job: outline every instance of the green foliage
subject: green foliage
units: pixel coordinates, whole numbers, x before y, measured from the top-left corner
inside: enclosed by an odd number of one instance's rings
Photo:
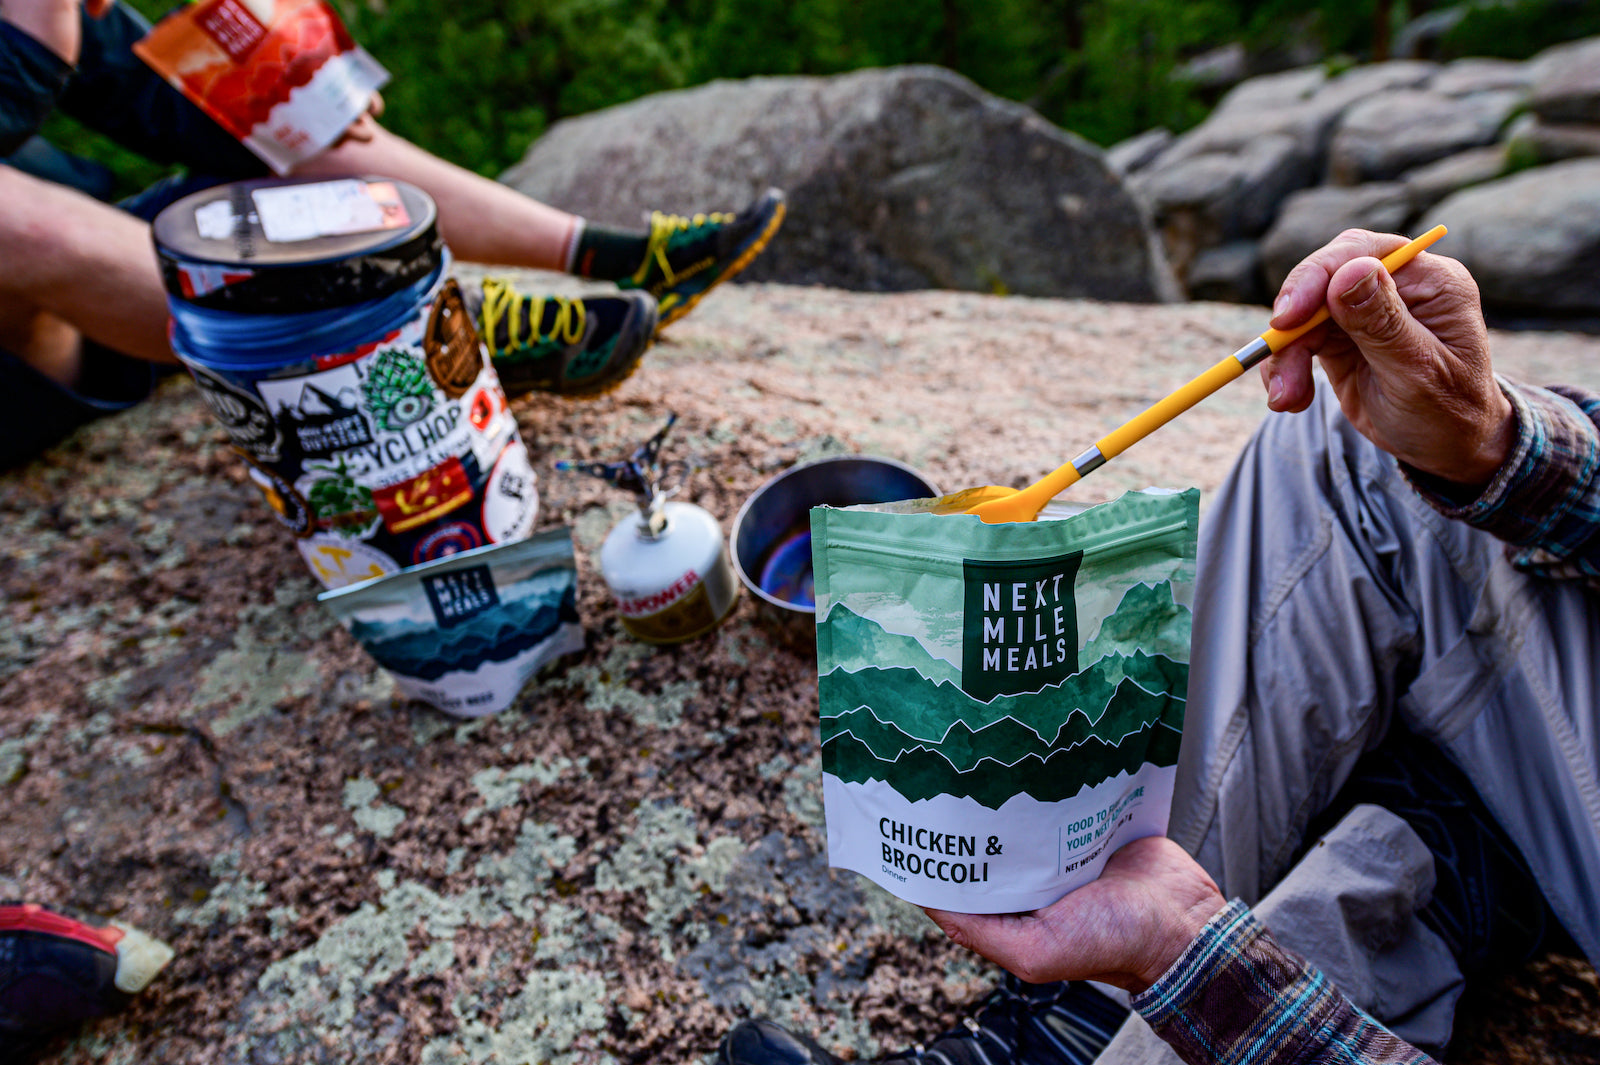
[[[1174,75],[1179,63],[1200,44],[1223,39],[1236,13],[1225,0],[1197,0],[1175,3],[1165,0],[1094,0],[1083,7],[1083,48],[1061,55],[1061,73],[1034,102],[1041,112],[1063,126],[1104,145],[1158,125],[1180,130],[1197,123],[1206,109],[1193,87]]]
[[[387,126],[445,157],[491,176],[516,160],[549,122],[685,83],[686,41],[671,29],[669,0],[459,0],[446,6],[433,0],[394,0],[390,5],[342,6],[341,12],[353,34],[395,75],[385,92]]]
[[[1553,44],[1600,34],[1600,5],[1582,0],[1523,0],[1517,3],[1482,4],[1473,7],[1459,23],[1444,35],[1440,45],[1448,55],[1488,56],[1517,59],[1534,54]]]
[[[1108,144],[1158,125],[1181,131],[1203,118],[1208,101],[1176,74],[1185,60],[1221,43],[1240,40],[1257,49],[1312,40],[1319,55],[1364,62],[1407,20],[1430,6],[1429,0],[1118,0],[453,0],[333,0],[354,34],[395,75],[385,93],[385,125],[444,157],[492,177],[517,160],[537,135],[562,118],[706,80],[764,75],[816,75],[905,63],[936,63],[960,72],[991,92],[1028,103],[1054,122],[1099,143]],[[1584,0],[1483,0],[1441,44],[1452,54],[1525,56],[1553,42],[1600,32],[1600,7]],[[109,162],[127,192],[154,178],[157,169],[57,120],[48,129],[61,146]],[[155,18],[172,0],[130,0],[148,16]]]

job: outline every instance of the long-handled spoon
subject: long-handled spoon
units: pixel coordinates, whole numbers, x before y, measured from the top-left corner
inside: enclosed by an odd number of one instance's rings
[[[1326,304],[1306,322],[1290,330],[1271,329],[1098,440],[1094,445],[1030,486],[1019,490],[994,485],[971,488],[939,498],[933,510],[939,514],[973,513],[987,523],[1033,521],[1041,509],[1060,492],[1179,415],[1330,317]],[[1383,266],[1391,274],[1446,234],[1446,226],[1439,225],[1381,259]]]

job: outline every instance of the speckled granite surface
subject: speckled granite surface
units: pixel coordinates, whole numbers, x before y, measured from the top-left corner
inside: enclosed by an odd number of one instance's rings
[[[684,493],[728,524],[748,492],[795,461],[847,452],[886,454],[916,466],[943,488],[1029,481],[1264,327],[1264,310],[1223,306],[1137,307],[939,294],[876,296],[770,286],[734,286],[711,297],[611,396],[581,405],[538,396],[514,404],[544,492],[539,526],[572,523],[578,543],[587,649],[541,672],[510,712],[471,723],[406,703],[322,607],[289,534],[274,522],[187,381],[176,378],[145,406],[87,429],[30,467],[0,477],[0,892],[118,916],[170,941],[178,957],[128,1012],[45,1046],[40,1061],[69,1063],[583,1063],[705,1060],[732,1019],[758,1011],[809,1029],[838,1050],[869,1056],[938,1033],[994,980],[988,965],[947,944],[920,913],[823,863],[813,661],[746,598],[715,634],[676,648],[648,648],[622,635],[592,562],[606,530],[631,504],[598,481],[554,472],[556,458],[616,458],[678,411],[668,453],[706,461]],[[1576,1061],[1600,1054],[1600,993],[1588,965],[1553,954],[1473,1000],[1459,1061]],[[1262,408],[1258,385],[1243,380],[1098,473],[1079,490],[1088,499],[1151,483],[1213,488]],[[1600,338],[1498,334],[1501,369],[1532,379],[1600,383]]]

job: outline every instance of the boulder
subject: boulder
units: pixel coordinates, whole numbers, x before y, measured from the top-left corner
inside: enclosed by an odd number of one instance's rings
[[[1529,107],[1542,118],[1554,122],[1600,123],[1600,38],[1590,38],[1548,48],[1529,62],[1532,73]]]
[[[637,226],[650,209],[681,213],[737,207],[768,184],[785,188],[790,214],[780,235],[748,271],[745,278],[883,291],[939,288],[1132,301],[1173,300],[1179,290],[1141,206],[1107,165],[1103,151],[1018,104],[987,94],[969,81],[941,68],[918,66],[862,71],[830,78],[782,77],[719,82],[653,96],[557,123],[501,180],[538,199],[603,223]]]
[[[1211,117],[1240,112],[1260,112],[1277,110],[1303,102],[1327,81],[1326,71],[1319,66],[1308,66],[1251,78],[1234,87],[1218,103]]]
[[[1392,52],[1395,56],[1412,57],[1437,53],[1442,39],[1459,24],[1469,11],[1469,4],[1461,3],[1433,11],[1429,11],[1408,22],[1396,33],[1392,46]]]
[[[1455,98],[1432,90],[1402,89],[1370,97],[1348,109],[1341,120],[1329,148],[1327,179],[1331,185],[1354,185],[1361,182],[1393,180],[1408,170],[1467,149],[1491,144],[1524,98],[1522,90],[1492,90]]]
[[[1420,84],[1439,73],[1439,64],[1418,61],[1387,63],[1355,68],[1329,80],[1320,66],[1249,79],[1229,93],[1205,122],[1180,137],[1150,164],[1133,174],[1128,183],[1150,211],[1176,271],[1187,285],[1193,259],[1206,248],[1260,235],[1274,219],[1285,197],[1314,183],[1324,166],[1329,139],[1342,113],[1361,102]]]
[[[1441,74],[1440,64],[1421,60],[1395,60],[1386,62],[1356,66],[1332,78],[1313,96],[1312,101],[1325,112],[1332,114],[1339,113],[1361,101],[1402,90],[1420,87]]]
[[[1219,91],[1235,85],[1246,78],[1249,71],[1249,55],[1244,45],[1236,40],[1205,51],[1180,64],[1174,72],[1175,78],[1201,91]]]
[[[1575,276],[1600,236],[1596,190],[1581,167],[1505,183],[1511,173],[1600,158],[1600,43],[1600,37],[1558,45],[1527,61],[1467,57],[1444,63],[1415,59],[1361,65],[1330,78],[1324,66],[1305,66],[1243,81],[1226,94],[1208,117],[1140,166],[1154,140],[1133,138],[1115,150],[1130,189],[1142,200],[1165,244],[1169,259],[1193,298],[1250,300],[1251,255],[1260,256],[1259,279],[1270,291],[1299,259],[1346,226],[1420,233],[1427,212],[1459,231],[1459,211],[1474,210],[1473,225],[1490,225],[1494,211],[1507,210],[1530,246],[1551,248],[1552,262],[1528,274],[1520,265],[1509,278],[1485,255],[1486,299],[1522,319],[1560,313],[1591,315],[1589,275]]]
[[[1195,258],[1185,280],[1190,299],[1249,304],[1269,303],[1262,276],[1260,247],[1256,240],[1240,240],[1202,250]]]
[[[1504,144],[1496,144],[1459,153],[1408,172],[1401,179],[1407,190],[1413,211],[1425,210],[1447,196],[1464,188],[1496,179],[1506,173],[1508,152]]]
[[[1505,146],[1508,157],[1523,166],[1542,165],[1567,159],[1594,156],[1600,156],[1600,123],[1584,123],[1550,122],[1531,112],[1518,118],[1507,132]]]
[[[1129,187],[1149,206],[1178,275],[1186,278],[1190,261],[1201,248],[1259,235],[1271,222],[1282,199],[1310,182],[1312,174],[1311,162],[1300,141],[1287,133],[1256,136],[1233,153],[1214,152],[1191,157],[1170,166],[1154,165],[1129,178]]]
[[[1529,310],[1586,315],[1600,314],[1600,159],[1580,159],[1555,163],[1461,191],[1440,202],[1423,220],[1418,231],[1443,222],[1451,227],[1449,254],[1466,264],[1475,276],[1487,307],[1509,310]]]
[[[1526,89],[1533,77],[1526,64],[1511,60],[1488,58],[1465,58],[1447,64],[1425,83],[1429,90],[1449,96],[1462,96],[1480,92],[1502,89]]]
[[[1171,145],[1175,138],[1171,131],[1162,126],[1134,136],[1116,144],[1106,150],[1106,160],[1113,172],[1124,176],[1135,173],[1149,164]]]
[[[1261,241],[1261,256],[1265,283],[1270,291],[1276,291],[1290,270],[1306,256],[1349,227],[1384,232],[1399,232],[1413,212],[1405,185],[1396,182],[1366,184],[1354,187],[1322,187],[1300,191],[1285,201],[1276,221]]]
[[[1329,80],[1320,66],[1251,78],[1228,93],[1204,122],[1176,140],[1173,146],[1156,161],[1159,166],[1171,166],[1198,155],[1237,152],[1257,137],[1285,135],[1294,138],[1303,154],[1319,164],[1334,123],[1346,108],[1370,95],[1421,83],[1438,69],[1436,64],[1395,62],[1355,68]]]

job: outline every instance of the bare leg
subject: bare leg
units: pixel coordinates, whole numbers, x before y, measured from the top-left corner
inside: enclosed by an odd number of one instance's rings
[[[0,276],[0,344],[61,383],[70,385],[77,375],[77,334],[88,337],[111,349],[152,361],[173,362],[167,339],[168,308],[146,223],[70,189],[0,166],[0,260],[29,266]],[[408,181],[428,191],[440,206],[441,227],[454,252],[464,260],[562,271],[567,243],[577,218],[447,162],[379,127],[371,142],[346,144],[302,165],[297,176],[326,177],[377,173]]]
[[[447,162],[379,126],[370,142],[349,141],[308,161],[295,170],[298,177],[327,177],[371,174],[388,176],[414,184],[430,194],[438,204],[441,230],[455,255],[466,261],[564,271],[567,242],[578,219],[487,178]]]
[[[70,189],[0,166],[0,260],[21,267],[0,271],[0,337],[6,348],[62,384],[71,384],[77,376],[77,338],[80,334],[113,350],[156,362],[175,362],[167,341],[168,310],[147,223]]]

